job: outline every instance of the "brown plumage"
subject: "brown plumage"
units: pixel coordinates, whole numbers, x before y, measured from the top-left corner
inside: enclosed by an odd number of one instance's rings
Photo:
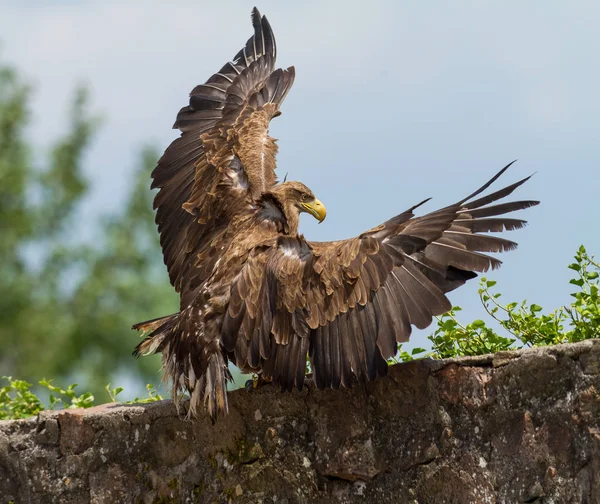
[[[538,204],[534,201],[499,202],[527,180],[522,180],[485,196],[479,196],[507,169],[508,165],[477,191],[457,203],[419,217],[413,213],[423,202],[355,238],[331,242],[310,242],[298,233],[299,213],[306,212],[322,221],[326,210],[307,187],[298,182],[277,183],[275,172],[276,142],[267,134],[270,120],[280,114],[279,109],[294,80],[294,68],[275,70],[276,44],[269,22],[255,8],[251,14],[255,33],[237,55],[205,83],[192,90],[189,105],[180,110],[175,125],[183,134],[168,147],[153,173],[153,188],[160,188],[154,202],[164,258],[173,285],[181,297],[180,313],[134,325],[148,334],[134,353],[162,352],[165,374],[172,382],[175,399],[184,391],[191,393],[190,415],[197,415],[202,404],[214,419],[218,411],[227,412],[226,382],[230,377],[227,363],[232,362],[245,372],[256,372],[286,390],[303,387],[307,357],[311,363],[318,388],[349,386],[356,380],[372,380],[387,373],[386,359],[396,354],[397,343],[408,340],[413,325],[422,329],[451,307],[445,294],[480,273],[499,266],[500,261],[486,253],[515,249],[515,242],[483,233],[523,228],[524,220],[504,217],[508,213]]]

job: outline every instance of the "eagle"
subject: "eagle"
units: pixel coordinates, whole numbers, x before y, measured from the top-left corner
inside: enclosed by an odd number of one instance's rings
[[[299,231],[299,214],[308,213],[320,222],[326,218],[326,208],[305,184],[295,181],[278,182],[276,175],[277,141],[269,135],[269,122],[280,114],[281,106],[295,79],[294,67],[275,69],[276,43],[269,21],[254,8],[251,16],[254,33],[238,53],[217,72],[190,92],[189,104],[179,111],[174,125],[182,134],[168,146],[152,174],[152,188],[158,188],[154,203],[161,246],[171,283],[180,296],[180,312],[133,325],[145,335],[133,355],[161,353],[165,378],[171,381],[175,401],[185,393],[190,394],[189,415],[195,418],[205,409],[212,419],[228,412],[227,383],[231,379],[230,362],[246,373],[253,373],[286,391],[303,388],[309,360],[315,386],[321,389],[346,387],[387,375],[387,360],[396,354],[399,342],[408,341],[412,326],[422,329],[430,325],[433,317],[452,309],[446,294],[483,272],[502,263],[490,254],[514,249],[517,243],[488,233],[522,228],[527,222],[505,215],[538,204],[537,200],[505,201],[529,177],[490,193],[482,195],[511,165],[504,167],[484,185],[456,203],[417,217],[415,212],[427,199],[354,238],[327,242],[308,241]]]

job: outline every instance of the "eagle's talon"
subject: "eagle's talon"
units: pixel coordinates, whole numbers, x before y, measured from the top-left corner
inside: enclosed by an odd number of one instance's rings
[[[245,388],[247,392],[251,392],[254,388],[256,388],[254,384],[255,383],[255,379],[253,378],[251,379],[246,381],[245,384]]]
[[[245,389],[249,392],[256,390],[260,388],[264,385],[272,382],[272,379],[268,379],[260,375],[253,374],[251,380],[246,381],[245,385]]]

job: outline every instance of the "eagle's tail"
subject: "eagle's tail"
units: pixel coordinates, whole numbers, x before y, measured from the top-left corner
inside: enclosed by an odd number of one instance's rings
[[[216,420],[217,413],[228,414],[227,381],[232,379],[227,363],[222,351],[217,352],[213,352],[208,356],[205,371],[202,375],[196,378],[195,382],[190,382],[188,389],[191,395],[190,399],[189,416],[194,417],[198,417],[198,409],[203,403],[213,422]]]
[[[162,353],[162,359],[165,379],[170,379],[172,383],[173,398],[177,406],[180,395],[186,390],[190,395],[189,416],[197,418],[202,402],[214,422],[218,412],[228,413],[227,390],[227,381],[232,379],[227,364],[227,359],[222,350],[219,339],[206,341],[202,331],[190,331],[184,312],[179,313],[135,324],[133,329],[149,333],[133,352],[134,356]]]
[[[141,355],[147,355],[161,351],[166,338],[170,333],[172,328],[176,325],[180,314],[174,314],[134,324],[131,328],[144,333],[149,333],[140,344],[138,344],[134,350],[133,355],[138,358]]]

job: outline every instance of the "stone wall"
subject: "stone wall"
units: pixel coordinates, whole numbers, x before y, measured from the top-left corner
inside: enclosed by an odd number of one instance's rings
[[[391,367],[389,378],[350,390],[318,391],[312,386],[291,394],[280,393],[269,386],[250,392],[240,390],[230,394],[230,415],[213,425],[207,417],[194,422],[179,418],[170,400],[142,406],[105,405],[88,410],[45,412],[33,419],[0,422],[0,503],[127,503],[201,502],[270,503],[318,502],[421,503],[600,503],[600,340],[479,357],[438,361],[424,360]]]

